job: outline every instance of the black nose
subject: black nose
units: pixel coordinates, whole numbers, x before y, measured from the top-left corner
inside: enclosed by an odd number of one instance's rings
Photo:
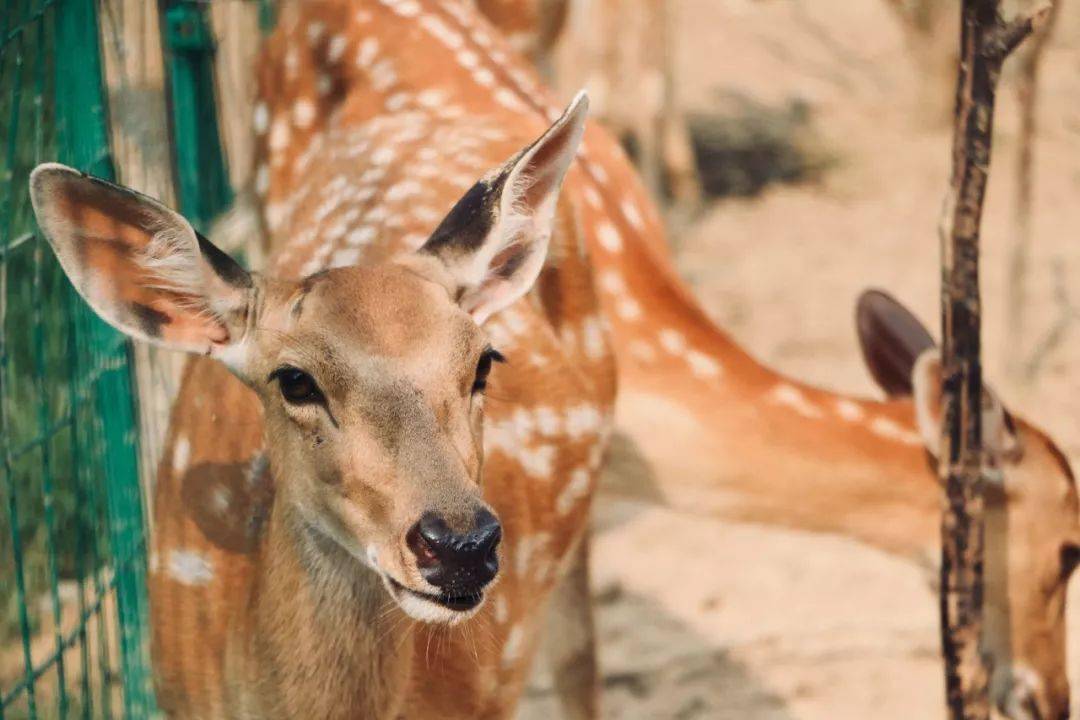
[[[429,582],[449,594],[459,594],[478,591],[495,577],[498,571],[498,560],[496,549],[501,539],[502,531],[499,521],[490,511],[483,509],[476,512],[474,528],[461,534],[452,530],[442,516],[432,512],[425,513],[407,534],[407,543],[416,557],[422,576]]]

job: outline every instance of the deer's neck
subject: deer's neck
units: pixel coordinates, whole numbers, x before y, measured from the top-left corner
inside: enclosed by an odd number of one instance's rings
[[[252,626],[246,636],[243,667],[248,683],[235,683],[233,687],[250,687],[258,697],[240,699],[243,704],[263,717],[381,718],[396,717],[409,675],[413,625],[391,601],[376,574],[307,522],[283,502],[276,502],[266,537],[253,598]]]

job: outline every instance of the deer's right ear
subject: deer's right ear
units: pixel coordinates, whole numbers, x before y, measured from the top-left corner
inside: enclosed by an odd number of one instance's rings
[[[540,137],[497,170],[479,181],[463,196],[435,230],[419,252],[440,260],[455,286],[452,291],[460,306],[479,324],[509,305],[530,290],[544,265],[553,228],[556,204],[563,180],[574,158],[584,131],[589,101],[584,93],[579,93],[559,119]]]
[[[72,284],[102,318],[130,336],[173,349],[219,356],[241,340],[253,291],[252,277],[228,256],[199,235],[183,217],[153,199],[58,164],[42,164],[30,176],[30,194],[36,217]]]

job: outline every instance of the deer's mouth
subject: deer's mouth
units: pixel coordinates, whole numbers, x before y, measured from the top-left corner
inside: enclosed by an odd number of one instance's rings
[[[391,594],[405,612],[416,619],[428,622],[442,622],[452,624],[471,617],[484,601],[484,590],[480,589],[465,593],[428,593],[411,589],[387,575],[387,581]]]

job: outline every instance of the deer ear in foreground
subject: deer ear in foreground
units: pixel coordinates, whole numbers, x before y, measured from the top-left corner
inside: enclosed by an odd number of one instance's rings
[[[195,231],[182,216],[151,198],[59,164],[39,164],[30,176],[30,195],[36,217],[70,280],[89,305],[106,321],[132,337],[172,349],[211,355],[226,359],[229,349],[235,348],[244,334],[253,287],[251,275]]]
[[[461,307],[480,324],[524,295],[533,285],[546,259],[559,191],[582,137],[588,108],[588,97],[582,92],[577,95],[562,116],[536,141],[497,170],[475,184],[455,205],[418,252],[438,258],[449,275],[453,293]]]

